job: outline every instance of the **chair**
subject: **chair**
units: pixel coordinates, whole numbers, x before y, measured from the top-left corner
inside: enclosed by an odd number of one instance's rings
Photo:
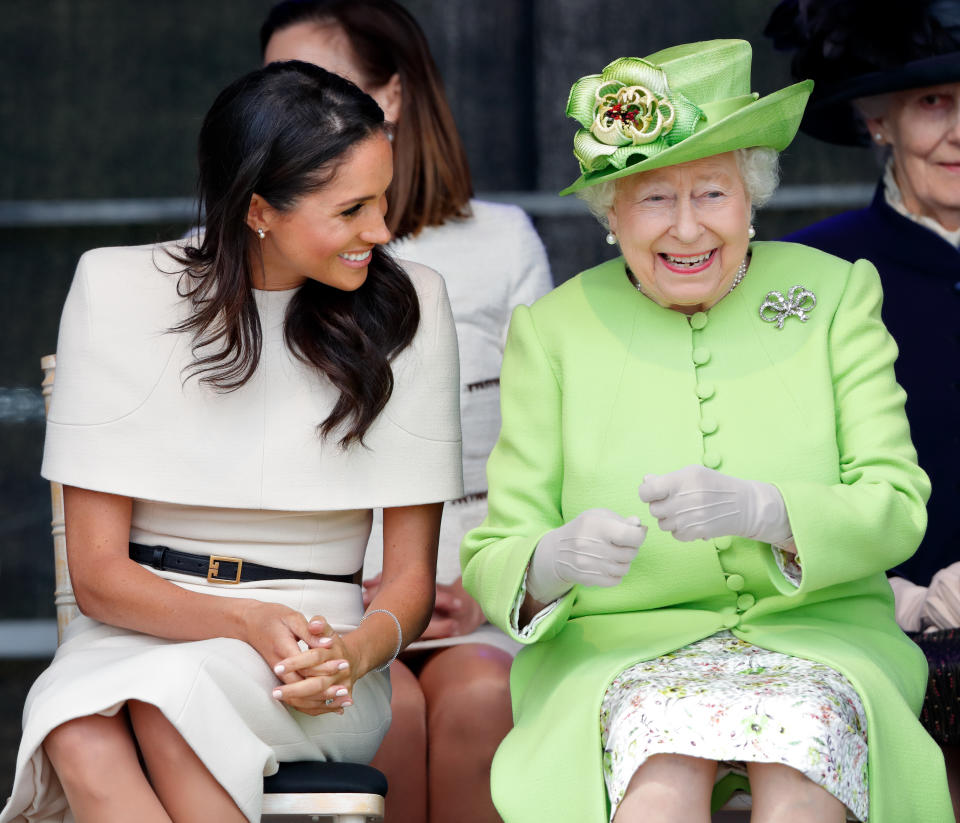
[[[383,820],[387,782],[385,776],[375,768],[362,764],[331,762],[304,761],[281,763],[278,773],[264,779],[264,792],[261,823],[296,823],[303,820],[312,823],[366,823]],[[68,623],[79,614],[70,580],[67,559],[63,492],[61,484],[51,481],[52,527],[55,562],[55,599],[59,642]],[[48,412],[55,379],[56,355],[47,355],[40,360],[43,372],[42,391],[45,407]]]

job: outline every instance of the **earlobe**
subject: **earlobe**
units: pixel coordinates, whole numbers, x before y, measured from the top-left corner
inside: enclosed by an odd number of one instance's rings
[[[272,217],[274,211],[270,205],[259,195],[254,193],[251,198],[246,219],[246,224],[255,232],[261,229],[269,230]]]
[[[384,112],[384,117],[388,122],[395,123],[399,121],[402,108],[403,90],[401,81],[398,73],[394,73],[380,91],[377,95],[377,100]]]
[[[865,118],[864,121],[872,140],[878,145],[884,145],[888,142],[885,135],[883,120],[880,116],[875,118]]]
[[[607,212],[607,224],[610,231],[613,235],[618,235],[618,223],[615,210],[614,208],[610,208]]]

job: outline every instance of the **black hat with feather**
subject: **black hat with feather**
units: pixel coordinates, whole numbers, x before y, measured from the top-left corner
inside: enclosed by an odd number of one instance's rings
[[[866,145],[871,141],[850,103],[857,98],[960,81],[960,0],[782,0],[773,12],[764,31],[777,49],[795,51],[790,68],[796,78],[812,78],[816,83],[800,128],[807,134],[832,143],[847,145]]]

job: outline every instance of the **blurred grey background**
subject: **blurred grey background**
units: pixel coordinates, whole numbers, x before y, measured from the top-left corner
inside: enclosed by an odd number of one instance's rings
[[[0,318],[0,799],[9,793],[19,731],[20,708],[30,683],[51,656],[55,638],[49,492],[39,474],[43,429],[39,359],[54,350],[61,307],[80,252],[96,246],[147,243],[184,233],[188,226],[195,176],[195,138],[204,113],[222,86],[259,63],[258,29],[270,0],[165,0],[157,3],[105,0],[5,0],[0,6],[0,285],[3,309]],[[580,76],[597,72],[616,56],[644,56],[672,44],[716,37],[743,37],[755,45],[753,89],[765,94],[788,83],[787,60],[774,52],[761,33],[773,0],[677,0],[669,4],[644,0],[402,0],[426,30],[467,148],[478,194],[521,204],[531,213],[548,250],[556,283],[613,254],[599,227],[575,199],[554,195],[578,175],[571,151],[573,124],[563,116],[569,86]],[[868,152],[824,146],[801,135],[783,156],[783,188],[757,221],[758,239],[772,239],[833,212],[866,203],[877,173]]]

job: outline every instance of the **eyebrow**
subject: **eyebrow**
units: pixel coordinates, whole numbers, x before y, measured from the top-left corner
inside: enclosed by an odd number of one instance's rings
[[[371,200],[375,199],[376,195],[371,194],[354,198],[335,204],[334,208],[340,208],[346,206],[351,206]]]

